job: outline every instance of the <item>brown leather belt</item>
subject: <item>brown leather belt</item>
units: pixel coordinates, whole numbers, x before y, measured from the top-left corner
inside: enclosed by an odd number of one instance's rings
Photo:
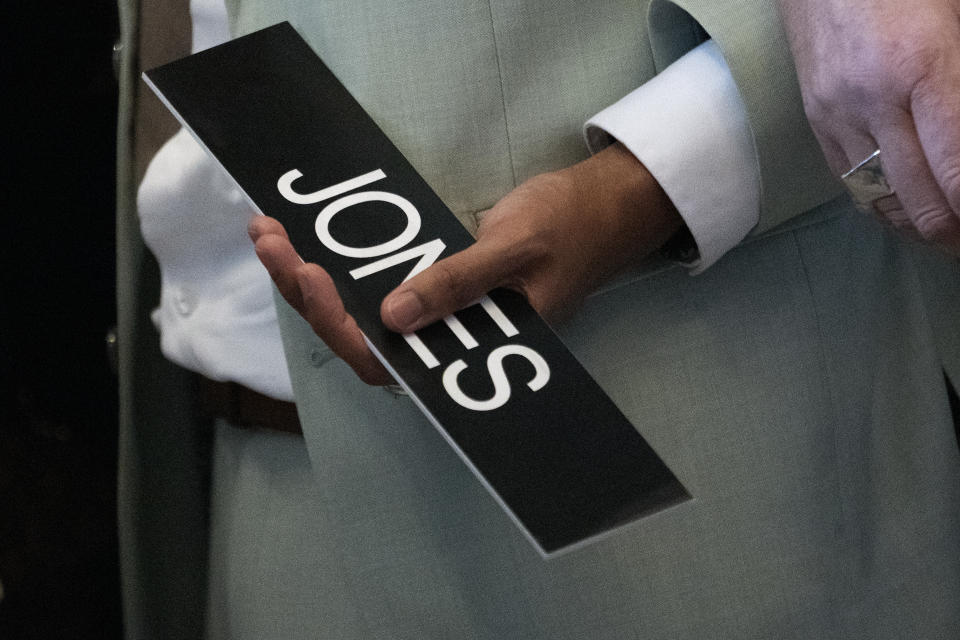
[[[257,392],[237,383],[216,381],[200,376],[200,400],[202,414],[210,418],[221,418],[235,426],[251,428],[262,428],[296,434],[303,434],[295,403],[278,400]]]

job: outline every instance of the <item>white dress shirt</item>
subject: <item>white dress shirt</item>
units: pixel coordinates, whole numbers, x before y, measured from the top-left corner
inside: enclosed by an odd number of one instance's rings
[[[269,275],[259,262],[245,228],[254,213],[232,181],[183,128],[160,149],[151,162],[139,188],[137,202],[143,237],[159,262],[161,274],[161,300],[151,316],[161,335],[161,350],[168,359],[215,380],[237,382],[266,395],[283,400],[294,399],[278,327]],[[229,40],[227,16],[223,0],[191,0],[193,53]]]

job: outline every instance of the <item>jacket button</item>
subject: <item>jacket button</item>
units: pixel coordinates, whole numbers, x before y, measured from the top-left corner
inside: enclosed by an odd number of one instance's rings
[[[109,328],[106,333],[105,338],[106,355],[108,364],[112,373],[116,375],[118,373],[119,359],[118,335],[116,326]]]
[[[180,315],[186,317],[193,313],[197,305],[195,296],[185,289],[181,289],[175,293],[173,302],[175,308]]]

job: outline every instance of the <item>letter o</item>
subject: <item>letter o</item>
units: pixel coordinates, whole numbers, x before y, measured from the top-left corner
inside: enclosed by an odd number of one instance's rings
[[[379,191],[370,191],[352,194],[341,198],[326,206],[317,217],[315,227],[317,237],[327,248],[343,256],[358,258],[376,257],[387,254],[403,247],[412,241],[421,229],[421,218],[415,206],[405,198],[391,193]],[[395,205],[403,211],[407,218],[407,225],[402,233],[390,241],[370,247],[351,247],[340,243],[333,238],[329,230],[330,221],[339,212],[353,205],[372,201],[381,201]]]

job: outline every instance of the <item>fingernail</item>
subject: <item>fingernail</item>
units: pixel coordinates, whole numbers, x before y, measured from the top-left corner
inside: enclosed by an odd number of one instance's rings
[[[420,298],[415,292],[409,291],[404,291],[394,296],[390,301],[388,305],[388,312],[395,326],[405,329],[414,325],[423,314],[424,310],[422,302]]]

